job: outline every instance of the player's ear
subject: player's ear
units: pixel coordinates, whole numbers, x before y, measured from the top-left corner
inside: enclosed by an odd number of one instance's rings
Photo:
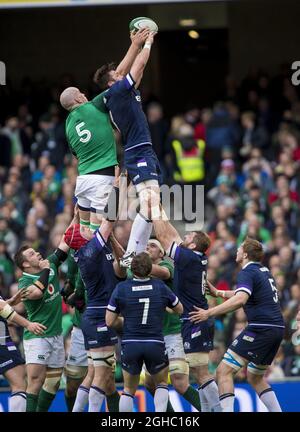
[[[193,241],[190,245],[190,249],[195,250],[196,249],[196,245]]]
[[[23,269],[25,269],[30,267],[30,263],[28,261],[24,261],[22,265]]]

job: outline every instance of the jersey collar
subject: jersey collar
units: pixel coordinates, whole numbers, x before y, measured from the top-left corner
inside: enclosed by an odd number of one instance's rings
[[[251,261],[249,262],[242,267],[243,270],[248,266],[251,264],[259,264],[259,265],[262,263],[258,262]]]
[[[151,279],[149,278],[133,278],[133,281],[144,282],[144,281],[148,281]]]
[[[38,278],[41,276],[38,274],[31,274],[24,272],[23,273],[24,276],[29,276],[34,278]]]

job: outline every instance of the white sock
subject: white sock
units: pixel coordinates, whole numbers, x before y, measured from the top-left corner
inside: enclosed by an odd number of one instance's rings
[[[26,412],[26,394],[27,393],[19,391],[21,392],[16,392],[11,394],[11,396],[9,400],[9,412]]]
[[[130,235],[126,251],[126,254],[131,252],[135,252],[137,254],[142,252],[146,250],[147,244],[150,238],[152,230],[152,223],[138,213],[135,218],[132,226]]]
[[[119,405],[119,412],[133,412],[134,404],[134,396],[126,392],[123,392],[120,398]]]
[[[221,412],[222,410],[220,403],[219,396],[218,388],[216,383],[214,379],[211,379],[201,386],[201,390],[202,390],[209,405],[209,411],[217,412]]]
[[[90,389],[89,396],[89,407],[88,412],[100,412],[102,405],[103,402],[105,398],[105,394],[101,389],[97,387],[92,385]]]
[[[210,412],[210,410],[208,402],[204,393],[204,392],[200,386],[198,389],[198,391],[200,399],[201,408],[201,412]]]
[[[89,389],[83,386],[79,386],[77,393],[76,398],[72,412],[83,412],[89,400]]]
[[[166,412],[168,403],[169,395],[169,390],[167,386],[157,386],[154,396],[155,413],[156,412]]]
[[[277,398],[274,391],[270,388],[269,388],[261,392],[259,396],[261,400],[267,408],[269,412],[282,412],[282,411]]]
[[[234,412],[234,401],[235,395],[232,393],[226,393],[220,396],[220,401],[223,413],[224,412]]]

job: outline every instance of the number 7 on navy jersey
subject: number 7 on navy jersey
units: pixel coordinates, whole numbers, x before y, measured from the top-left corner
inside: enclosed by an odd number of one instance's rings
[[[275,285],[274,279],[270,278],[268,279],[271,286],[272,290],[275,294],[275,296],[273,298],[274,302],[276,302],[277,304],[278,300],[278,293],[277,289]]]
[[[141,325],[142,324],[147,324],[148,314],[149,310],[150,300],[149,298],[140,298],[139,301],[139,303],[144,303],[144,307],[142,321]]]

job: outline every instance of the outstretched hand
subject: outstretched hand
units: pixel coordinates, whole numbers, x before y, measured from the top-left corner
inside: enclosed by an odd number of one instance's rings
[[[27,298],[28,292],[28,288],[24,288],[20,290],[17,293],[11,297],[8,302],[10,306],[15,306],[19,304],[21,302]]]
[[[145,42],[146,43],[148,43],[153,44],[154,40],[154,36],[158,33],[156,32],[152,32],[154,31],[150,32]]]
[[[207,279],[206,284],[206,294],[211,295],[213,297],[218,297],[218,291]]]
[[[145,29],[141,29],[136,32],[132,31],[130,34],[130,38],[133,44],[134,44],[139,48],[141,48],[145,42],[150,32],[149,28],[143,28]]]

